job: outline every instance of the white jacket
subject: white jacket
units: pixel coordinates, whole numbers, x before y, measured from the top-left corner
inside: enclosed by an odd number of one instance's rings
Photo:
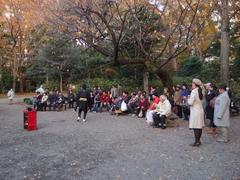
[[[160,113],[158,114],[165,115],[167,117],[171,115],[171,105],[168,99],[167,99],[163,102],[160,101],[156,106],[155,112]]]
[[[8,98],[9,99],[13,99],[14,97],[14,92],[11,88],[11,90],[9,90],[7,94]]]
[[[204,128],[204,112],[202,102],[199,97],[198,88],[196,88],[192,90],[190,97],[188,100],[188,104],[190,105],[190,111],[189,128],[192,129],[202,129],[203,126]]]

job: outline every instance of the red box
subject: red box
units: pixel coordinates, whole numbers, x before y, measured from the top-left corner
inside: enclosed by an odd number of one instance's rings
[[[24,129],[27,129],[29,131],[37,130],[37,114],[35,110],[29,111],[28,110],[24,110],[23,112],[24,116],[23,114],[23,119]]]

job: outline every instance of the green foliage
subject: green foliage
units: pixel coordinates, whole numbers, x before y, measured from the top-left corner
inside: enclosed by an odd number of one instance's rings
[[[2,74],[0,88],[1,86],[1,92],[3,93],[7,92],[11,87],[12,89],[12,82],[13,78],[10,71],[7,69],[3,69],[1,74]]]
[[[181,65],[181,74],[185,76],[194,76],[198,75],[201,71],[202,66],[203,64],[198,57],[192,56],[194,57],[190,57],[184,61]]]
[[[211,56],[215,56],[219,57],[220,55],[220,47],[221,45],[219,40],[215,41],[214,41],[211,43],[206,51],[207,54]]]
[[[49,91],[58,90],[59,90],[59,82],[57,81],[52,80],[47,83],[48,82],[46,82],[42,84],[44,88],[44,89],[48,89]]]
[[[110,90],[112,85],[116,85],[120,83],[122,85],[123,89],[127,91],[131,91],[137,88],[136,83],[135,84],[134,79],[130,79],[126,77],[123,77],[119,79],[111,79],[97,78],[87,79],[81,80],[79,84],[76,87],[77,90],[81,89],[82,85],[83,84],[85,83],[89,89],[93,89],[94,87],[99,86],[104,90]],[[141,87],[137,87],[140,88],[141,90]]]
[[[233,80],[230,84],[231,89],[233,94],[232,93],[233,97],[234,98],[240,98],[240,86],[239,82],[234,81]]]
[[[180,70],[180,73],[173,77],[174,84],[184,84],[182,83],[191,84],[192,78],[199,78],[203,81],[201,82],[208,82],[217,83],[219,82],[220,74],[220,64],[219,60],[215,60],[202,62],[196,57],[194,57],[194,60],[190,60],[192,59],[191,57],[184,61],[183,63]]]
[[[235,79],[234,80],[239,82],[240,80],[240,57],[239,57],[235,59],[233,64],[234,65],[230,67],[231,71],[231,78]]]
[[[25,103],[28,105],[32,105],[33,103],[31,99],[29,98],[24,98],[23,101]]]
[[[206,82],[210,82],[215,83],[219,81],[220,77],[220,64],[219,60],[212,60],[214,61],[204,62],[204,63],[202,67],[202,69],[200,75],[201,79]]]
[[[176,85],[180,85],[185,84],[190,85],[192,81],[193,77],[185,76],[174,76],[173,79],[173,84]]]

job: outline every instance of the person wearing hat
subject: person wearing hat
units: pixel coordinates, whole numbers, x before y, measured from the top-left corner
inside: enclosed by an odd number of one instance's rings
[[[229,108],[230,104],[230,99],[228,93],[226,89],[226,86],[222,85],[219,87],[219,91],[220,95],[216,98],[214,112],[214,122],[217,127],[220,131],[219,137],[217,138],[217,142],[225,142],[225,143],[229,141],[229,134],[228,134],[230,123],[230,112]]]
[[[189,128],[194,130],[194,132],[195,142],[192,144],[190,145],[197,147],[201,145],[201,141],[200,141],[202,133],[202,129],[204,126],[204,111],[202,103],[203,97],[202,87],[201,89],[202,84],[201,80],[197,79],[193,79],[192,84],[192,91],[189,98],[188,99],[188,103],[190,106],[190,113],[189,124]]]
[[[83,84],[82,88],[78,93],[76,97],[77,103],[76,107],[73,109],[76,111],[78,106],[79,110],[78,111],[78,116],[77,121],[80,121],[81,117],[81,116],[82,110],[84,114],[83,115],[83,122],[87,121],[86,120],[86,119],[88,108],[91,109],[92,103],[91,104],[92,100],[91,102],[90,92],[87,89],[86,84]]]

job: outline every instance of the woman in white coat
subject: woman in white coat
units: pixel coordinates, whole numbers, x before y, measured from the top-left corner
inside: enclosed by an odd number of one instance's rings
[[[189,124],[189,128],[194,130],[195,142],[191,145],[193,146],[197,146],[197,147],[201,145],[201,141],[200,141],[202,133],[202,129],[204,126],[204,111],[202,103],[203,98],[203,94],[202,87],[201,89],[202,84],[201,80],[197,79],[193,79],[192,84],[192,91],[190,96],[188,100],[188,104],[190,105],[190,115]]]

